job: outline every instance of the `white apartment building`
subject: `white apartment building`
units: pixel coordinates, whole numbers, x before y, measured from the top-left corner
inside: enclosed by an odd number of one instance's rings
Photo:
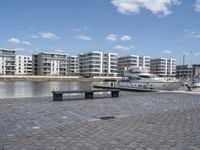
[[[15,74],[18,75],[32,75],[32,58],[31,56],[27,56],[17,55],[16,58],[15,65],[16,65],[15,69],[16,67]]]
[[[160,58],[156,58],[158,59],[151,59],[151,65],[150,67],[151,73],[156,74],[159,76],[165,76],[163,77],[170,76],[175,77],[176,75],[176,59]]]
[[[0,48],[0,75],[14,75],[15,73],[15,63],[16,51],[14,49],[10,49]]]
[[[78,61],[78,57],[76,56],[67,56],[67,75],[73,75],[71,76],[75,75],[79,75],[79,70]]]
[[[129,55],[127,56],[123,56],[118,58],[118,74],[119,76],[123,76],[125,66],[126,67],[140,67],[138,66],[146,67],[148,70],[150,67],[150,57],[148,56],[143,56],[133,55]]]
[[[103,76],[117,76],[117,68],[118,54],[112,53],[105,53],[97,51],[91,51],[93,52],[83,53],[79,54],[78,59],[79,63],[80,75],[84,77],[88,77]]]
[[[36,75],[66,75],[67,73],[67,55],[60,53],[46,52],[42,52],[38,54],[34,54],[32,55],[33,69],[33,74]]]
[[[124,70],[125,67],[129,68],[127,67],[133,67],[131,66],[135,67],[139,67],[139,56],[135,55],[128,55],[130,56],[126,56],[120,57],[118,59],[118,74],[119,76],[123,76]]]
[[[200,64],[190,64],[192,65],[186,64],[188,65],[177,65],[176,68],[176,77],[182,79],[189,79],[195,76],[200,78]]]
[[[144,67],[148,69],[150,69],[150,65],[151,57],[147,56],[140,56],[139,59],[139,66]]]

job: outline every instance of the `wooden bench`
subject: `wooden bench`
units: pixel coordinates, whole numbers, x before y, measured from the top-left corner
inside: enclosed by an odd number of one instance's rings
[[[67,94],[78,93],[85,93],[85,99],[93,99],[94,97],[94,93],[99,92],[111,92],[111,97],[119,97],[119,90],[115,89],[107,89],[109,90],[105,89],[107,90],[83,90],[77,91],[79,90],[73,91],[52,91],[53,97],[53,101],[62,101],[63,99],[63,94]]]

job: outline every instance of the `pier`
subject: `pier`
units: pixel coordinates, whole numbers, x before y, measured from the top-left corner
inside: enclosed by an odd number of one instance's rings
[[[159,91],[155,89],[143,88],[128,87],[119,87],[115,86],[103,85],[93,85],[93,88],[108,89],[117,89],[122,91],[126,91],[139,92],[156,92]]]

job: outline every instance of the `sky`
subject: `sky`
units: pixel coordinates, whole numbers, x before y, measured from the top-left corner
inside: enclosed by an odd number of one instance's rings
[[[110,52],[117,53],[121,56],[132,55],[149,56],[153,58],[165,57],[177,59],[177,64],[182,64],[184,55],[186,56],[185,63],[191,64],[192,63],[200,64],[200,0],[0,0],[0,48],[15,48],[18,55],[30,55],[44,51],[64,53],[71,55],[76,55],[82,52],[95,51]]]

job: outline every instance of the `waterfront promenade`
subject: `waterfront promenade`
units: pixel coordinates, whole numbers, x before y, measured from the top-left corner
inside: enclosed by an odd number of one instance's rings
[[[84,78],[80,76],[54,76],[56,75],[49,76],[51,75],[47,76],[30,75],[0,75],[0,81],[37,81],[39,82],[44,81],[42,82],[47,81],[84,81],[82,82],[87,81],[85,82],[92,81],[104,81],[106,78],[107,80],[112,79],[120,80],[123,78],[121,77],[100,77],[102,76],[98,77],[88,78]]]
[[[120,150],[200,150],[200,94],[195,94],[168,92],[158,93],[131,93],[121,92],[119,98],[100,98],[89,100],[81,99],[81,96],[68,96],[65,101],[59,102],[54,102],[51,97],[0,99],[0,150],[60,150]],[[116,117],[108,120],[100,120],[104,116],[113,116]]]

